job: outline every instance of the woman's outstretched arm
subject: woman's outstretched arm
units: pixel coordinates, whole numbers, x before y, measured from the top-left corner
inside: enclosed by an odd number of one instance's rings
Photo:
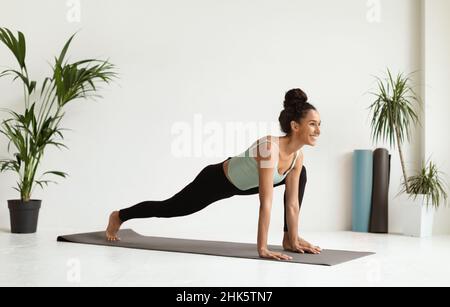
[[[285,184],[286,188],[286,221],[288,229],[289,244],[287,249],[291,251],[302,253],[310,253],[317,254],[321,252],[320,247],[315,246],[302,239],[298,236],[298,229],[300,208],[299,191],[300,181],[303,165],[303,154],[301,153],[298,158],[294,167],[291,172],[287,175]]]
[[[289,173],[286,178],[285,184],[286,192],[286,219],[288,230],[288,234],[290,246],[294,247],[298,245],[298,228],[300,207],[299,200],[299,188],[300,176],[303,165],[303,156],[304,155],[300,154],[293,169]],[[302,252],[302,250],[298,250],[298,252]]]
[[[269,251],[267,243],[268,239],[268,233],[270,222],[273,194],[273,174],[274,170],[273,155],[278,153],[271,153],[272,147],[270,142],[260,146],[258,145],[257,156],[256,158],[258,166],[259,180],[259,195],[260,203],[258,227],[257,244],[259,257],[280,260],[289,260],[293,258],[281,253]]]

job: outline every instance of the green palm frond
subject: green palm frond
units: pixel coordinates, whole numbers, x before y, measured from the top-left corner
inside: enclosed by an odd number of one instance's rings
[[[4,43],[10,50],[16,58],[18,62],[21,69],[26,69],[25,61],[26,53],[26,47],[25,38],[22,32],[18,31],[18,35],[17,39],[10,30],[6,28],[0,28],[0,41]]]
[[[56,93],[58,100],[58,105],[63,106],[74,99],[81,98],[86,98],[92,96],[96,93],[97,89],[95,85],[98,82],[102,82],[109,83],[116,75],[113,71],[114,67],[115,66],[106,61],[89,60],[71,64],[66,64],[62,66],[57,62],[55,65],[54,76],[53,76],[56,86]]]
[[[10,170],[18,172],[20,169],[20,165],[21,163],[19,159],[19,161],[13,160],[0,160],[0,172],[2,172],[6,170]]]
[[[419,119],[413,107],[412,102],[421,102],[413,90],[409,85],[411,78],[400,73],[394,78],[388,69],[387,76],[384,80],[376,76],[377,81],[378,91],[370,93],[375,96],[375,100],[370,106],[373,115],[371,123],[372,133],[371,137],[374,142],[381,140],[389,143],[391,147],[401,146],[405,140],[405,135],[409,142],[411,138],[410,129],[411,131],[411,123],[415,124],[419,124]],[[396,133],[395,128],[397,130],[399,137],[396,143]]]
[[[412,197],[413,195],[415,200],[418,195],[425,195],[424,201],[427,206],[432,206],[436,208],[443,204],[448,205],[448,195],[446,190],[448,190],[448,186],[441,176],[442,172],[438,171],[437,167],[432,161],[428,161],[426,165],[422,163],[422,167],[417,175],[409,177],[408,181]],[[403,181],[403,188],[400,193],[406,192],[405,184]]]
[[[48,186],[48,183],[53,183],[57,184],[58,183],[54,181],[44,180],[42,181],[35,181],[36,184],[40,184],[39,185],[43,190],[43,185],[42,185],[43,183],[47,185],[45,186]]]
[[[47,171],[49,172],[45,172],[44,175],[47,174],[52,174],[65,178],[69,175],[68,174],[63,172],[57,171]]]
[[[9,69],[1,72],[0,73],[0,78],[6,76],[10,76],[10,75],[14,76],[13,81],[17,80],[19,78],[21,79],[23,83],[26,87],[29,95],[35,90],[36,86],[36,81],[30,81],[27,76],[26,76],[22,73],[16,70],[10,69]]]

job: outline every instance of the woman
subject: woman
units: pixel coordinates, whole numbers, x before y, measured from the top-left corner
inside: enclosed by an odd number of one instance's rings
[[[282,260],[289,260],[293,258],[283,253],[273,252],[268,249],[267,241],[273,193],[273,188],[285,184],[284,203],[284,229],[283,248],[287,251],[316,254],[321,252],[320,248],[309,243],[298,236],[298,218],[307,179],[306,170],[303,164],[303,154],[301,150],[304,145],[315,146],[320,130],[321,121],[316,108],[307,102],[307,95],[300,89],[292,89],[285,94],[284,109],[279,116],[280,128],[287,135],[283,137],[268,136],[259,139],[243,153],[234,157],[230,157],[221,163],[208,165],[197,175],[195,179],[179,192],[170,198],[163,201],[144,201],[132,207],[113,212],[110,216],[109,223],[106,232],[107,240],[112,241],[119,240],[117,234],[122,224],[130,219],[155,217],[164,218],[184,216],[191,214],[203,209],[214,202],[237,195],[248,195],[259,194],[260,204],[257,245],[259,256],[263,258]]]

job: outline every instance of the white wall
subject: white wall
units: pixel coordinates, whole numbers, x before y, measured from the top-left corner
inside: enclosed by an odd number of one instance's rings
[[[425,3],[425,13],[426,17],[425,32],[425,91],[426,105],[425,114],[426,118],[425,133],[425,147],[426,159],[430,158],[438,165],[439,170],[448,175],[445,178],[449,184],[450,166],[448,161],[450,150],[450,144],[447,137],[450,130],[450,123],[448,119],[450,112],[450,86],[449,86],[450,74],[450,2],[445,0],[427,0]],[[446,207],[440,209],[435,224],[435,233],[450,233],[450,209]]]
[[[48,150],[40,171],[59,170],[68,172],[71,177],[43,190],[36,188],[33,198],[43,200],[40,227],[58,229],[62,232],[103,229],[109,211],[135,204],[144,200],[160,200],[170,197],[191,181],[204,166],[241,152],[258,137],[270,133],[281,136],[277,121],[285,91],[295,87],[302,87],[322,114],[322,136],[316,148],[305,148],[308,182],[301,218],[301,231],[347,230],[351,225],[351,157],[354,149],[387,146],[371,143],[368,109],[373,97],[365,93],[375,86],[371,75],[381,75],[388,66],[394,71],[413,71],[420,68],[420,6],[417,0],[380,1],[381,22],[369,22],[367,15],[377,8],[377,1],[346,0],[294,1],[290,0],[260,1],[177,0],[120,2],[101,0],[81,1],[81,23],[67,22],[68,7],[65,2],[56,0],[34,1],[19,0],[3,3],[0,17],[4,26],[23,31],[28,39],[28,64],[34,77],[40,80],[49,70],[46,62],[56,55],[67,38],[80,29],[70,51],[71,58],[107,57],[120,68],[121,77],[117,85],[104,87],[102,100],[95,102],[78,101],[68,106],[62,126],[75,130],[66,134],[67,151]],[[258,195],[221,201],[192,216],[167,220],[138,220],[125,225],[153,235],[251,241],[256,239],[258,199]],[[220,145],[212,155],[205,151],[178,157],[171,147],[177,138],[170,130],[178,123],[186,121],[193,130],[195,116],[201,116],[204,125],[217,123],[223,134],[210,136]],[[0,175],[0,228],[8,229],[6,200],[17,198],[14,173]],[[277,242],[281,238],[283,187],[275,192],[270,241]],[[1,80],[2,106],[22,110],[19,88]],[[414,166],[420,158],[421,138],[404,147],[408,162]],[[393,152],[392,190],[396,190],[401,176],[397,153]],[[0,47],[0,65],[14,65],[14,60]],[[262,128],[236,131],[227,126],[236,122]],[[203,139],[191,140],[197,150],[206,144],[208,132],[203,132]]]

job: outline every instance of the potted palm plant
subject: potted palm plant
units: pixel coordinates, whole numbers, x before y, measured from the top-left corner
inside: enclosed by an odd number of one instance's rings
[[[405,212],[403,223],[403,233],[406,235],[418,237],[428,237],[432,236],[434,215],[436,209],[438,209],[440,205],[448,204],[448,195],[446,191],[447,185],[445,181],[440,177],[440,172],[432,161],[428,161],[427,165],[423,164],[418,174],[408,178],[408,185],[410,189],[409,200],[410,205]],[[405,185],[403,185],[403,190],[399,193],[406,193]]]
[[[411,81],[411,74],[406,76],[400,72],[395,78],[388,68],[387,75],[384,79],[376,77],[377,83],[377,92],[370,92],[375,96],[375,100],[370,106],[372,117],[371,125],[372,131],[372,141],[377,142],[380,138],[383,142],[388,140],[391,147],[397,146],[400,158],[403,177],[401,184],[402,189],[398,195],[405,193],[408,197],[401,200],[407,204],[402,215],[403,221],[403,233],[408,235],[415,232],[407,229],[426,229],[431,227],[424,225],[425,219],[426,210],[422,210],[421,206],[417,207],[415,203],[411,199],[414,195],[414,199],[432,198],[433,209],[438,206],[442,198],[435,195],[442,195],[444,200],[446,200],[446,195],[443,189],[443,183],[437,175],[438,171],[435,165],[431,163],[427,169],[424,165],[419,175],[408,178],[405,166],[405,161],[403,155],[402,146],[406,138],[409,142],[411,138],[411,123],[420,125],[419,119],[414,108],[415,103],[417,108],[422,106],[421,100],[410,85]],[[415,212],[419,212],[418,218],[408,218],[409,215],[414,216]],[[424,235],[430,232],[423,232]],[[429,183],[433,183],[432,187]]]
[[[65,178],[69,175],[60,171],[46,171],[40,178],[36,179],[37,170],[45,152],[46,147],[50,145],[67,148],[59,138],[64,139],[62,131],[67,129],[60,128],[60,123],[65,114],[64,109],[68,103],[80,98],[97,97],[97,83],[108,83],[117,75],[114,71],[114,65],[105,60],[87,59],[71,63],[66,60],[66,55],[75,34],[71,36],[54,62],[51,76],[44,78],[41,86],[38,89],[38,83],[30,78],[26,63],[26,45],[24,33],[20,32],[15,36],[8,28],[0,28],[0,41],[11,51],[18,63],[18,69],[8,69],[0,72],[0,77],[11,76],[15,80],[20,80],[23,86],[23,99],[25,106],[24,114],[20,114],[8,109],[1,109],[11,115],[11,118],[3,120],[0,126],[0,132],[9,140],[7,153],[11,153],[11,143],[15,148],[12,159],[0,159],[0,172],[9,170],[17,173],[19,180],[15,188],[20,194],[20,199],[8,200],[11,222],[11,233],[36,233],[39,211],[42,201],[31,199],[34,187],[38,185],[42,188],[50,182],[57,183],[50,180],[41,180],[43,175],[53,175]]]

